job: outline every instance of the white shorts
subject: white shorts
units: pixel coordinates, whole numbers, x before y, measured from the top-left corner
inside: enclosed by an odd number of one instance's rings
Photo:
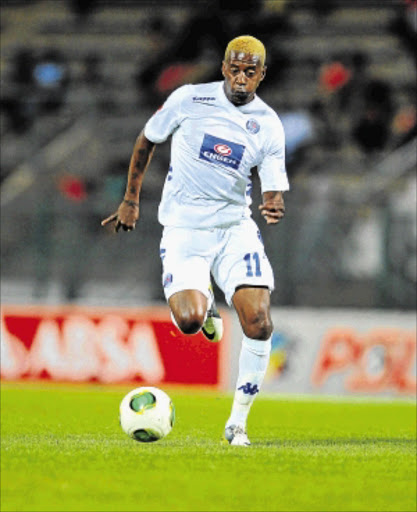
[[[261,236],[258,227],[252,219],[244,219],[241,223],[225,228],[199,229],[172,227],[164,227],[160,248],[160,252],[163,269],[162,282],[166,299],[175,293],[189,289],[198,290],[209,298],[210,271],[218,285],[225,295],[227,303],[231,305],[233,296],[237,287],[241,285],[266,286],[271,292],[274,288],[274,275],[270,264],[265,252]]]

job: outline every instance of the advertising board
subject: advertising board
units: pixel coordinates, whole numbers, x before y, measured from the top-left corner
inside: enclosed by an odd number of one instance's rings
[[[115,309],[61,306],[51,307],[25,306],[13,307],[4,305],[1,316],[1,379],[43,379],[63,381],[113,383],[128,381],[145,382],[149,384],[163,384],[198,385],[222,388],[226,383],[229,339],[228,317],[226,312],[221,312],[225,322],[225,336],[222,344],[210,343],[202,334],[184,336],[173,324],[167,307],[131,308]]]
[[[42,379],[60,381],[114,383],[131,381],[150,384],[198,385],[233,390],[237,375],[242,332],[236,316],[232,311],[221,310],[225,326],[224,339],[219,343],[210,343],[202,335],[184,336],[173,326],[167,306],[154,306],[146,308],[100,308],[60,306],[52,307],[24,306],[3,306],[1,318],[1,378],[9,380],[24,379]],[[263,393],[288,393],[340,395],[364,395],[398,397],[416,396],[416,319],[414,313],[404,312],[362,310],[273,308],[272,315],[274,329],[270,362],[262,388]]]
[[[271,312],[274,325],[270,363],[262,388],[262,392],[281,393],[295,393],[367,395],[411,396],[416,394],[416,318],[414,313],[370,310],[304,309],[276,308]],[[236,321],[233,328],[231,388],[235,381],[237,373],[237,362],[241,341],[241,332]]]

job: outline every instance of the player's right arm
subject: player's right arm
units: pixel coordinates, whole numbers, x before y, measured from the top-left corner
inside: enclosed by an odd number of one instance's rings
[[[183,115],[181,106],[183,100],[189,93],[189,86],[186,85],[181,87],[172,93],[161,108],[157,110],[151,118],[147,122],[144,129],[138,137],[135,144],[132,154],[129,167],[127,184],[124,198],[117,211],[104,220],[100,223],[104,226],[115,221],[115,230],[118,231],[122,227],[126,232],[134,229],[139,216],[139,195],[142,185],[143,178],[151,160],[156,145],[165,141],[178,127],[183,119]]]
[[[135,228],[136,223],[139,218],[139,196],[144,176],[147,169],[152,158],[155,147],[155,143],[145,137],[143,130],[136,140],[130,161],[127,180],[127,184],[124,198],[117,210],[117,211],[102,221],[100,225],[104,226],[114,221],[116,233],[122,226],[122,230],[129,231]]]

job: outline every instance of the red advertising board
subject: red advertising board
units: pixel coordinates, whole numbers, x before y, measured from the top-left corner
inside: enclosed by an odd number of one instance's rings
[[[3,306],[1,317],[1,379],[48,379],[60,381],[93,381],[108,383],[130,381],[145,382],[149,384],[180,384],[225,387],[230,338],[227,312],[222,312],[225,325],[225,334],[221,343],[211,343],[201,334],[186,337],[172,324],[168,308],[156,307],[137,309],[99,309],[69,306],[45,307],[31,306],[21,307]]]

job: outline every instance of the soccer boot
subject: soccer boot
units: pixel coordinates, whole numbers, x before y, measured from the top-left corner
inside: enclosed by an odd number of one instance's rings
[[[224,437],[229,444],[233,446],[247,446],[251,445],[250,440],[249,440],[246,432],[242,426],[236,425],[230,425],[225,428]]]
[[[211,283],[209,289],[211,300],[211,305],[207,312],[207,317],[202,327],[202,332],[207,339],[212,342],[216,342],[220,341],[223,335],[223,322],[217,309],[214,297],[213,289]]]

